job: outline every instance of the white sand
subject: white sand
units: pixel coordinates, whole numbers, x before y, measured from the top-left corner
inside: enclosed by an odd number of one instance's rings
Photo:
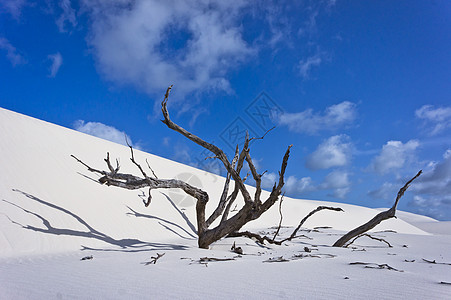
[[[390,242],[394,247],[366,238],[359,239],[356,243],[358,251],[329,247],[341,234],[365,222],[379,212],[378,210],[344,204],[284,198],[284,226],[294,226],[310,211],[320,205],[338,206],[344,209],[344,213],[323,211],[315,215],[305,223],[303,227],[331,226],[318,232],[301,232],[312,239],[297,239],[282,246],[261,247],[249,239],[224,239],[212,245],[210,251],[196,248],[194,200],[175,190],[152,191],[153,203],[146,209],[139,196],[141,192],[103,186],[95,182],[98,176],[89,172],[69,155],[74,154],[95,168],[103,169],[106,152],[120,159],[123,172],[139,174],[129,160],[129,148],[5,110],[0,108],[0,299],[105,298],[143,298],[147,299],[172,298],[204,299],[211,298],[248,299],[301,298],[329,299],[333,298],[382,299],[386,298],[445,299],[451,295],[451,286],[439,282],[451,282],[451,265],[425,263],[422,258],[451,263],[451,224],[408,213],[398,212],[399,218],[385,221],[372,231],[393,230],[397,232],[374,233]],[[222,189],[224,178],[146,153],[135,151],[136,159],[144,165],[146,157],[159,178],[184,178],[206,190],[210,194],[209,212],[213,210]],[[278,207],[277,204],[260,219],[248,224],[247,229],[272,233],[278,222]],[[233,261],[210,262],[206,265],[197,263],[201,257],[230,258],[236,255],[229,250],[233,240],[245,250],[245,255]],[[348,264],[356,261],[389,265],[404,272],[384,269],[374,269]],[[142,265],[157,253],[166,253],[155,265]],[[290,261],[267,263],[262,261],[281,256]],[[293,256],[312,254],[321,256],[292,260]],[[80,261],[81,257],[93,255],[93,260]],[[284,228],[282,234],[287,236],[293,228]],[[314,249],[311,254],[303,252],[305,246]]]

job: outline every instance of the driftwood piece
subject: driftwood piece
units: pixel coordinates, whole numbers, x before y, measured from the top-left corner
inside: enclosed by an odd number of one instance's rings
[[[423,262],[424,261],[431,264],[438,264],[447,265],[451,265],[451,263],[436,262],[436,260],[428,260],[423,258]]]
[[[366,223],[352,230],[346,234],[336,241],[333,245],[335,247],[343,247],[349,240],[370,230],[385,220],[395,217],[396,209],[399,201],[401,197],[402,197],[409,186],[415,179],[421,175],[422,171],[420,170],[417,174],[404,185],[399,191],[396,198],[394,205],[389,209],[378,214]]]
[[[401,272],[405,272],[402,270],[400,270],[392,267],[387,264],[368,263],[363,262],[351,262],[350,265],[363,265],[366,267],[364,268],[379,269],[386,269]]]
[[[277,257],[271,258],[270,258],[262,262],[270,263],[277,262],[288,262],[291,260],[286,259],[282,256]]]

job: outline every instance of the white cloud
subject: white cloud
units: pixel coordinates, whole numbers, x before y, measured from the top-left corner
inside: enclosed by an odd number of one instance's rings
[[[416,212],[440,219],[449,219],[451,216],[451,149],[448,149],[443,156],[443,160],[432,163],[432,169],[423,173],[412,185],[411,189],[415,194],[414,199],[407,204]]]
[[[311,108],[298,113],[285,113],[279,115],[279,124],[288,126],[289,130],[300,133],[315,134],[322,130],[335,130],[340,127],[346,126],[352,123],[357,118],[357,113],[356,104],[348,101],[345,101],[338,104],[327,107],[324,113],[315,113]]]
[[[342,199],[349,193],[351,184],[349,180],[349,176],[348,172],[335,170],[327,175],[320,184],[315,184],[311,177],[304,177],[299,179],[294,176],[290,176],[285,179],[284,191],[289,195],[294,196],[302,196],[312,192],[324,190],[329,191],[331,196]],[[271,190],[274,184],[278,182],[278,174],[274,173],[265,173],[262,177],[262,188],[269,190]]]
[[[22,55],[19,54],[17,50],[7,39],[0,37],[0,50],[6,50],[6,56],[13,66],[15,66],[21,64],[25,64],[26,62]]]
[[[416,117],[423,120],[427,124],[432,124],[432,129],[430,132],[431,135],[434,135],[446,129],[451,128],[451,107],[443,107],[435,108],[431,105],[425,105],[415,111]]]
[[[298,67],[300,74],[304,79],[308,79],[312,68],[317,67],[323,62],[323,55],[320,53],[316,53],[316,54],[305,59],[299,61]]]
[[[384,182],[382,186],[375,190],[370,191],[367,193],[371,198],[376,199],[383,199],[385,200],[393,198],[396,196],[397,190],[401,186],[398,186],[392,183],[386,182]]]
[[[16,19],[19,19],[21,15],[23,7],[27,5],[27,1],[25,0],[1,0],[0,2],[0,6],[4,7],[4,9]]]
[[[309,169],[316,170],[321,169],[325,169],[333,167],[345,166],[349,163],[351,156],[351,150],[352,146],[347,135],[342,134],[333,136],[321,143],[315,151],[307,157],[306,165]]]
[[[441,195],[451,195],[451,148],[444,153],[442,161],[434,163],[432,169],[426,172],[421,176],[419,178],[413,187],[413,190],[420,194]]]
[[[443,195],[442,197],[432,196],[428,196],[424,197],[424,196],[415,195],[411,201],[409,201],[408,205],[414,212],[434,218],[440,220],[448,220],[451,216],[451,196],[447,195]]]
[[[298,179],[294,176],[289,176],[286,181],[285,188],[284,186],[285,189],[288,194],[296,194],[301,195],[315,190],[316,188],[311,178],[309,177],[304,177],[300,179]]]
[[[59,3],[59,7],[61,8],[62,12],[56,21],[56,24],[60,32],[67,32],[66,25],[68,23],[73,27],[77,26],[76,14],[75,10],[71,7],[71,1],[69,0],[60,0]]]
[[[278,175],[274,173],[270,172],[272,173],[266,173],[262,176],[261,181],[262,179],[261,184],[262,188],[269,190],[270,190],[273,188],[274,184],[278,182]]]
[[[58,72],[63,62],[63,60],[62,55],[58,52],[54,54],[48,55],[48,58],[51,62],[52,63],[49,70],[50,70],[50,72],[49,77],[54,78]]]
[[[333,171],[327,175],[323,181],[318,188],[325,190],[333,190],[331,196],[342,199],[344,199],[350,190],[349,174],[347,172],[339,171]]]
[[[290,195],[301,195],[307,193],[316,189],[311,178],[309,177],[305,177],[298,179],[294,176],[290,176],[285,179],[284,191]],[[274,173],[265,173],[262,177],[262,188],[269,190],[271,190],[276,182],[277,184],[279,179],[278,174]]]
[[[116,143],[124,145],[127,145],[126,138],[131,145],[139,149],[136,145],[134,145],[129,137],[124,132],[117,129],[111,126],[106,125],[102,123],[96,122],[86,122],[82,120],[78,120],[74,122],[73,128],[78,131],[94,136]]]
[[[400,141],[389,141],[383,146],[381,151],[379,155],[375,157],[369,167],[369,169],[374,171],[380,174],[384,174],[391,171],[399,169],[404,166],[407,161],[412,159],[415,151],[420,144],[417,140],[410,140],[404,144]]]
[[[225,77],[228,71],[253,53],[252,48],[243,39],[239,17],[247,4],[243,1],[175,1],[143,0],[110,3],[112,1],[101,0],[97,1],[84,1],[84,9],[90,12],[92,23],[88,40],[93,49],[100,72],[109,79],[120,84],[132,84],[152,94],[160,96],[171,83],[175,85],[173,100],[182,98],[189,93],[201,91],[216,90],[231,92],[230,84]],[[184,103],[184,105],[195,105],[195,103]]]

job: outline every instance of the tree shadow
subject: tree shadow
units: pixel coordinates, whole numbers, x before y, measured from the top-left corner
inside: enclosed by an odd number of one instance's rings
[[[30,225],[23,225],[9,218],[11,222],[20,226],[25,229],[52,235],[73,236],[89,238],[101,241],[111,245],[119,247],[121,249],[98,249],[86,247],[81,244],[82,250],[112,251],[133,252],[159,250],[183,250],[188,248],[188,247],[181,245],[161,243],[154,243],[142,241],[138,239],[116,239],[108,235],[97,230],[88,224],[85,220],[68,210],[54,204],[47,202],[32,195],[17,189],[13,189],[14,192],[20,193],[28,198],[41,204],[61,212],[73,218],[88,230],[84,231],[54,227],[48,219],[38,214],[6,200],[1,200],[20,209],[26,213],[34,216],[41,220],[45,228],[37,227]]]
[[[139,218],[143,218],[154,219],[160,221],[159,224],[164,227],[168,230],[174,233],[180,237],[186,239],[195,239],[198,237],[197,236],[187,231],[186,229],[179,225],[175,223],[159,217],[140,213],[132,209],[131,207],[127,206],[127,208],[132,212],[128,212],[127,215],[131,215],[136,217]],[[166,225],[164,224],[167,224],[171,226],[173,226],[181,230],[189,236],[189,237],[182,236],[181,234],[172,229]]]
[[[186,223],[193,232],[197,235],[197,231],[196,227],[189,219],[183,211],[181,211],[169,196],[162,192],[159,192],[164,195],[169,202],[185,221]]]

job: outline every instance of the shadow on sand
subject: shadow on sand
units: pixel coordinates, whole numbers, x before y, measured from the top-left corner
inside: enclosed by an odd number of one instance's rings
[[[183,250],[189,248],[186,246],[173,244],[145,242],[138,239],[116,239],[104,233],[97,230],[88,224],[85,220],[68,210],[54,204],[47,202],[32,195],[17,189],[13,189],[14,192],[18,192],[26,197],[43,205],[59,211],[77,220],[80,224],[86,228],[86,231],[73,230],[73,229],[58,228],[54,227],[48,219],[38,214],[6,200],[1,200],[20,209],[26,213],[34,216],[41,220],[44,226],[44,228],[27,225],[23,225],[15,221],[10,219],[11,222],[20,226],[25,229],[52,235],[74,236],[88,238],[98,240],[106,243],[112,246],[119,247],[119,249],[99,249],[87,247],[82,245],[82,250],[109,251],[135,252],[159,250]],[[161,219],[159,220],[172,224],[171,222]],[[173,232],[175,231],[166,228]]]

